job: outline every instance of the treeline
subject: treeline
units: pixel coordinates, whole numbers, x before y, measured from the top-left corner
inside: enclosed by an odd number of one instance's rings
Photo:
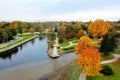
[[[0,43],[6,42],[11,40],[15,38],[13,37],[17,35],[17,33],[23,34],[21,33],[25,32],[28,32],[30,27],[32,26],[28,23],[16,21],[12,22],[0,22]]]
[[[64,21],[58,22],[24,22],[19,21],[15,21],[11,22],[0,22],[0,43],[6,42],[11,40],[14,39],[14,35],[15,37],[18,33],[20,34],[28,32],[34,33],[32,32],[40,32],[41,35],[42,33],[46,28],[48,32],[49,31],[48,35],[51,36],[52,39],[56,38],[55,37],[55,33],[53,32],[58,32],[59,40],[61,42],[63,42],[65,38],[66,39],[70,39],[74,37],[78,38],[78,39],[82,36],[88,34],[89,34],[89,32],[88,28],[87,28],[90,22],[84,22],[86,23],[80,22],[71,22],[73,21],[69,22]],[[120,21],[116,21],[118,22],[110,22],[112,26],[114,26],[115,31],[116,30],[120,30]]]
[[[16,21],[10,22],[6,22],[2,21],[4,22],[0,22],[0,43],[2,43],[7,42],[15,38],[13,37],[17,35],[17,34],[21,34],[29,32],[33,33],[34,32],[40,32],[41,35],[44,30],[45,29],[50,27],[59,26],[59,22],[26,22]]]

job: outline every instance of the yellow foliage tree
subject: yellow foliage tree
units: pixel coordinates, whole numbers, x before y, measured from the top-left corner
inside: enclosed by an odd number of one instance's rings
[[[39,31],[42,36],[43,30],[44,32],[44,27],[40,26]]]
[[[67,26],[61,26],[59,29],[59,34],[63,36],[64,37],[65,37],[66,27]]]
[[[31,32],[33,34],[35,30],[31,27],[29,30],[29,32]]]
[[[84,49],[77,59],[78,60],[76,60],[78,64],[79,64],[81,68],[84,68],[84,73],[88,76],[93,76],[100,75],[99,71],[101,70],[100,65],[101,67],[100,62],[100,54],[98,50],[94,48],[87,48],[85,49]]]
[[[87,48],[95,46],[94,45],[91,39],[87,36],[82,36],[78,41],[78,45],[76,46],[75,51],[76,54],[80,54],[82,50],[86,49]]]
[[[76,38],[80,39],[79,38],[84,35],[84,30],[82,29],[77,33]]]
[[[90,35],[95,38],[104,36],[108,31],[110,27],[110,23],[108,22],[103,21],[105,20],[97,20],[93,22],[89,22],[91,23],[88,25],[88,30],[90,31]]]

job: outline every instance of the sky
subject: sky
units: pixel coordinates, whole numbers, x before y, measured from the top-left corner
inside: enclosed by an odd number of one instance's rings
[[[23,21],[33,22],[40,21],[88,21],[92,20],[101,19],[112,21],[116,21],[120,19],[120,0],[0,0],[0,21],[12,21],[16,20]]]

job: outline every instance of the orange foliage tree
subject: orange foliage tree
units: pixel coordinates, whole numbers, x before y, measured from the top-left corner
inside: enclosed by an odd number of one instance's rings
[[[90,35],[95,38],[104,36],[108,31],[110,27],[110,23],[108,22],[103,21],[105,20],[97,20],[93,22],[89,22],[91,23],[88,25],[88,30],[90,31]]]
[[[85,49],[84,49],[77,59],[78,60],[76,60],[78,64],[79,64],[81,68],[84,68],[84,73],[88,76],[93,76],[100,75],[99,71],[101,70],[100,65],[100,54],[98,50],[94,48],[87,48]]]
[[[16,30],[18,27],[18,21],[14,21],[10,23],[9,22],[9,26],[11,26],[15,28]]]
[[[82,50],[90,47],[93,47],[94,45],[91,39],[87,36],[82,36],[78,41],[78,45],[76,46],[75,51],[76,54],[80,54]]]

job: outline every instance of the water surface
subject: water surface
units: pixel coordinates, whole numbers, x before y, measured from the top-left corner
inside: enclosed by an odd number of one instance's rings
[[[5,55],[0,56],[0,80],[37,80],[41,78],[41,77],[47,73],[55,71],[60,68],[66,65],[76,58],[76,55],[74,53],[64,54],[59,57],[60,58],[52,59],[52,58],[48,56],[47,49],[48,49],[47,38],[44,38],[42,39],[37,38],[33,40],[20,46],[16,51]]]

